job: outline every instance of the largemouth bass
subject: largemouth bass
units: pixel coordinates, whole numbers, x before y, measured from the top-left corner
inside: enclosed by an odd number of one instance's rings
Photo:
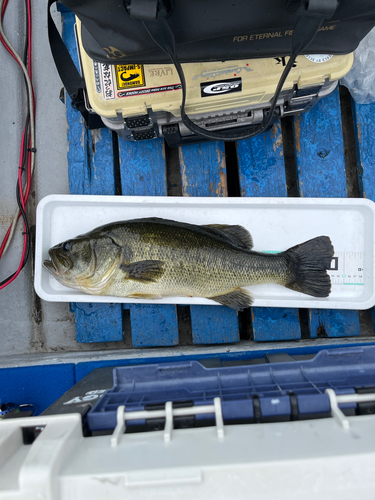
[[[145,218],[107,224],[85,234],[56,245],[49,250],[50,260],[43,261],[45,268],[63,285],[91,294],[133,298],[156,299],[166,296],[204,297],[239,311],[250,306],[254,302],[251,293],[242,287],[264,283],[274,283],[316,297],[327,297],[332,289],[328,271],[334,252],[329,236],[320,236],[276,254],[270,254],[252,251],[253,243],[250,233],[240,225],[205,225],[201,226],[157,218]]]

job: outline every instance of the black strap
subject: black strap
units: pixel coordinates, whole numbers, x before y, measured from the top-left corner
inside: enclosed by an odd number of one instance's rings
[[[51,16],[50,8],[57,0],[48,0],[48,34],[51,51],[57,69],[60,77],[67,92],[71,99],[72,105],[75,108],[81,113],[85,120],[87,128],[92,129],[103,128],[104,125],[99,115],[87,112],[84,99],[85,81],[78,71],[69,53]]]
[[[165,17],[166,13],[164,9],[160,8],[155,19],[145,18],[141,19],[146,29],[154,41],[164,52],[168,54],[175,66],[181,82],[182,90],[181,118],[186,127],[194,133],[209,139],[231,141],[244,139],[252,137],[266,130],[273,120],[278,97],[293,65],[297,57],[314,38],[324,19],[331,17],[334,13],[338,4],[337,0],[303,0],[298,3],[297,13],[298,17],[296,25],[293,31],[291,55],[280,79],[273,98],[271,102],[271,106],[262,123],[239,128],[232,132],[228,131],[221,131],[211,132],[195,124],[185,113],[186,91],[186,83],[182,67],[176,55],[174,35]],[[137,9],[137,19],[140,19],[138,7]],[[143,0],[132,0],[139,4]],[[155,4],[159,0],[154,0]],[[131,15],[131,7],[129,10]]]

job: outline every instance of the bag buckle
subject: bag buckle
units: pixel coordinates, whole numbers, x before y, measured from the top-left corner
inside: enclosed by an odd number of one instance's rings
[[[331,18],[334,14],[339,4],[339,0],[290,0],[288,3],[288,9],[298,16],[309,17],[314,17],[327,19]]]
[[[158,14],[162,14],[165,18],[171,9],[171,5],[167,2],[162,0],[131,0],[127,8],[131,18],[143,21],[149,21],[157,19]]]

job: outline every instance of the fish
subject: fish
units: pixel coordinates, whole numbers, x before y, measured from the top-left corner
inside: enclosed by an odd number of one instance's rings
[[[327,271],[330,267],[334,249],[329,236],[319,236],[275,254],[253,251],[253,240],[249,231],[242,226],[218,224],[199,225],[153,217],[110,223],[94,229],[84,234],[60,243],[49,249],[49,260],[44,260],[43,265],[56,280],[65,286],[90,294],[121,297],[135,299],[159,299],[166,296],[204,297],[218,303],[240,311],[252,305],[254,301],[252,293],[245,287],[266,283],[278,284],[294,291],[321,298],[328,297],[331,290],[331,282]]]

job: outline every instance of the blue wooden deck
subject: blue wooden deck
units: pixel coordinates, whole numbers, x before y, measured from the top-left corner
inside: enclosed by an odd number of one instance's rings
[[[252,338],[256,341],[269,341],[324,337],[355,337],[360,335],[359,312],[344,310],[305,310],[274,308],[252,308],[250,318],[222,306],[193,306],[183,309],[185,321],[181,319],[182,308],[172,305],[71,304],[75,319],[78,342],[103,342],[119,340],[130,334],[132,347],[179,345],[183,329],[185,343],[202,344],[236,343],[240,338]],[[138,143],[129,143],[117,138],[109,130],[87,131],[78,112],[67,101],[69,151],[68,155],[70,190],[71,194],[145,195],[160,196],[169,194],[168,172],[171,167],[167,162],[164,141],[160,139]],[[229,154],[222,141],[182,147],[178,149],[180,194],[184,196],[228,196],[227,177],[238,171],[238,187],[240,196],[289,196],[292,190],[288,189],[285,167],[292,168],[290,158],[286,158],[284,147],[288,139],[285,126],[278,121],[269,132],[235,144],[236,158]],[[294,160],[297,182],[295,195],[307,197],[347,197],[346,171],[339,89],[324,99],[311,111],[293,119],[291,132],[294,138]],[[359,178],[360,195],[375,200],[374,174],[375,164],[375,147],[373,143],[375,105],[353,105],[354,127]],[[73,57],[77,59],[73,30],[74,18],[70,12],[63,12],[64,39]],[[131,328],[123,329],[130,322]]]

